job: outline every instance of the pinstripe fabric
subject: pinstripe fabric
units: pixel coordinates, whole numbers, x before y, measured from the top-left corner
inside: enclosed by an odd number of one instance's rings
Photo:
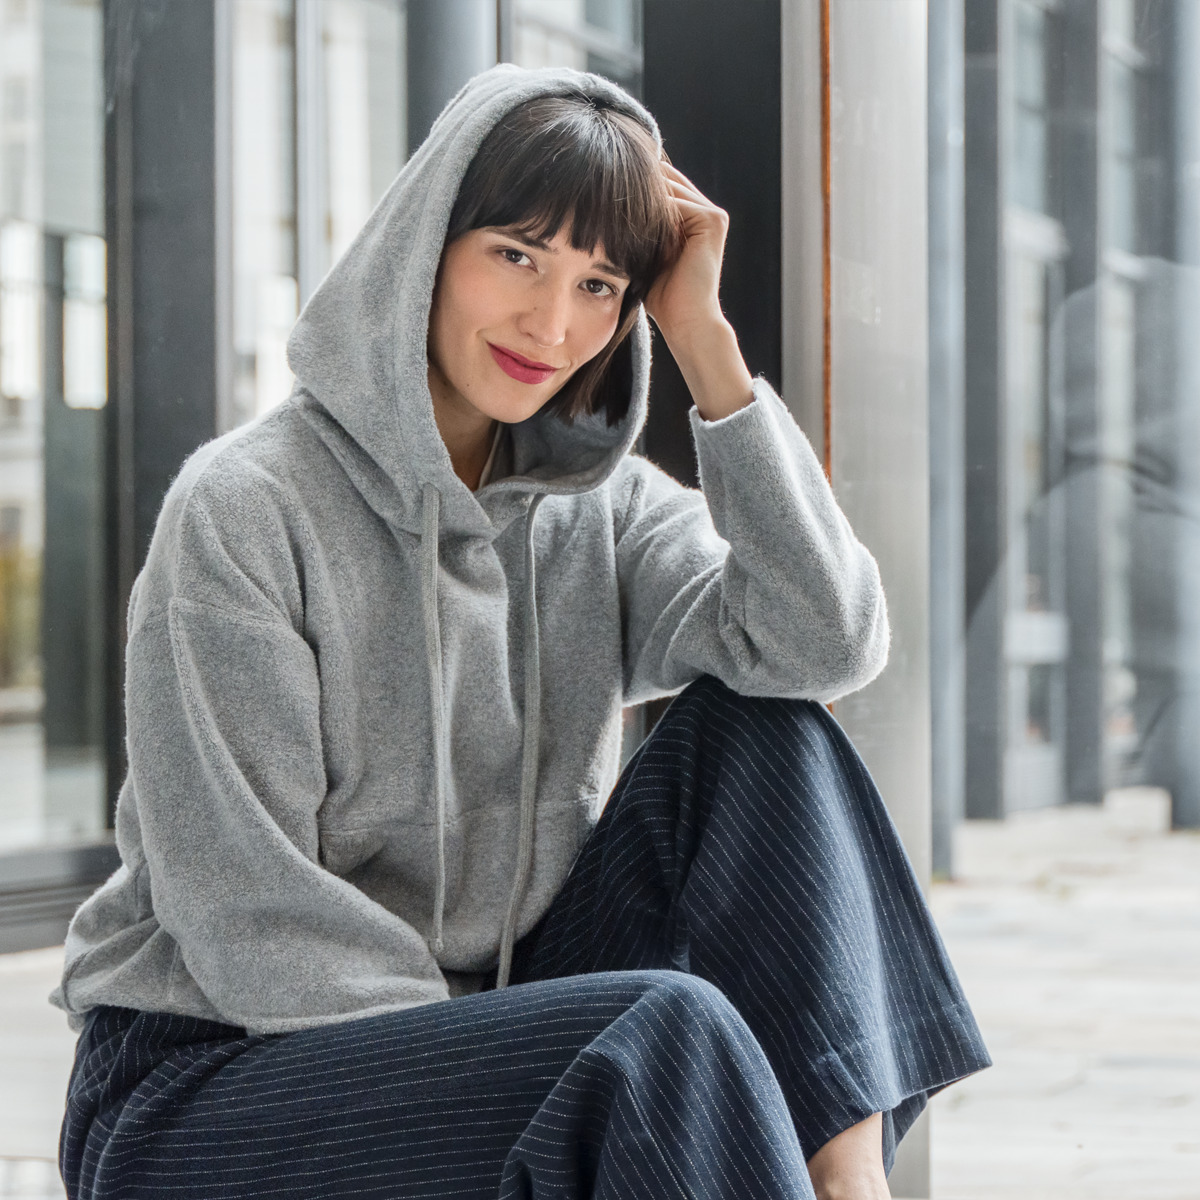
[[[229,1025],[122,1009],[94,1009],[79,1044],[63,1130],[61,1161],[69,1196],[89,1200],[144,1197],[641,1197],[812,1197],[803,1160],[838,1131],[875,1111],[885,1112],[885,1158],[934,1090],[989,1063],[986,1052],[890,820],[857,754],[827,711],[808,701],[743,698],[705,677],[679,696],[623,775],[563,888],[541,921],[517,943],[510,987],[396,1013],[283,1035],[252,1037]]]
[[[991,1062],[898,835],[863,762],[829,711],[813,702],[741,697],[707,676],[680,694],[630,763],[558,898],[515,952],[513,978],[519,980],[651,966],[691,972],[715,983],[733,1002],[761,1043],[781,1083],[808,1156],[838,1132],[873,1112],[884,1112],[887,1160],[933,1090]]]

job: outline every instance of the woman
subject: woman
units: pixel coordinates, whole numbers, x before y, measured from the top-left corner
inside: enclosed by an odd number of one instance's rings
[[[127,690],[130,769],[116,818],[123,866],[75,916],[58,1002],[81,1033],[62,1137],[62,1169],[72,1197],[197,1196],[696,1196],[881,1197],[894,1145],[932,1091],[988,1062],[895,834],[858,758],[820,703],[867,683],[883,666],[889,633],[876,565],[839,512],[809,445],[765,380],[750,377],[716,299],[726,218],[665,160],[653,118],[618,87],[592,74],[501,66],[475,77],[454,99],[299,318],[288,348],[298,387],[280,410],[197,451],[171,488],[130,607]],[[703,493],[684,489],[631,452],[645,417],[650,338],[643,302],[688,380]],[[685,689],[617,783],[621,705]]]

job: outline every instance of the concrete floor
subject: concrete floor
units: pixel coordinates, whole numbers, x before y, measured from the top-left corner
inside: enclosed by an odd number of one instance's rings
[[[934,909],[995,1061],[994,1067],[945,1091],[932,1105],[934,1197],[1008,1200],[1200,1200],[1200,833],[1167,833],[1166,795],[1145,788],[1111,793],[1103,808],[1074,807],[1021,814],[1003,823],[969,822],[958,832],[956,882],[934,888]]]
[[[61,971],[62,949],[58,948],[0,956],[0,1200],[30,1200],[64,1196],[56,1165],[57,1136],[72,1059],[74,1037],[67,1028],[65,1015],[45,1002]]]
[[[946,1200],[1200,1200],[1200,834],[1166,832],[1165,796],[1146,789],[1113,793],[1102,809],[1069,808],[1023,814],[1002,824],[969,823],[961,829],[957,847],[958,881],[935,887],[932,903],[997,1065],[936,1097],[933,1106],[933,1196]],[[54,1167],[57,1132],[74,1041],[62,1015],[44,1002],[58,975],[61,950],[0,956],[0,1200],[63,1197]]]

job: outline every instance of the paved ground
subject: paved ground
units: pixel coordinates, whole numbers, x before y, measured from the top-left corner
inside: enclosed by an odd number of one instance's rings
[[[934,907],[967,991],[997,1065],[943,1093],[933,1104],[934,1196],[986,1200],[1200,1200],[1200,833],[1166,833],[1166,796],[1146,789],[1112,793],[1103,809],[1076,807],[1023,814],[1002,824],[968,822],[959,832],[957,871],[961,881],[935,888]]]
[[[0,955],[0,1200],[29,1200],[64,1196],[55,1165],[57,1134],[72,1057],[74,1039],[66,1025],[65,1016],[45,1001],[61,970],[62,949]]]
[[[1200,834],[1166,834],[1163,796],[1146,790],[1114,793],[1103,809],[1067,809],[1025,814],[1003,824],[969,823],[960,831],[957,882],[935,888],[934,906],[997,1066],[945,1092],[933,1105],[933,1167],[935,1200],[1200,1200]],[[0,956],[0,1200],[61,1197],[52,1162],[73,1041],[62,1016],[43,1002],[59,970],[60,950]]]

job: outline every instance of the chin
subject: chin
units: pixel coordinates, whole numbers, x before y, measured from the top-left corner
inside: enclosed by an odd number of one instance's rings
[[[552,399],[560,389],[536,399],[515,398],[507,401],[493,394],[490,398],[491,403],[476,405],[479,409],[491,418],[506,424],[515,424],[520,423],[532,417]]]

